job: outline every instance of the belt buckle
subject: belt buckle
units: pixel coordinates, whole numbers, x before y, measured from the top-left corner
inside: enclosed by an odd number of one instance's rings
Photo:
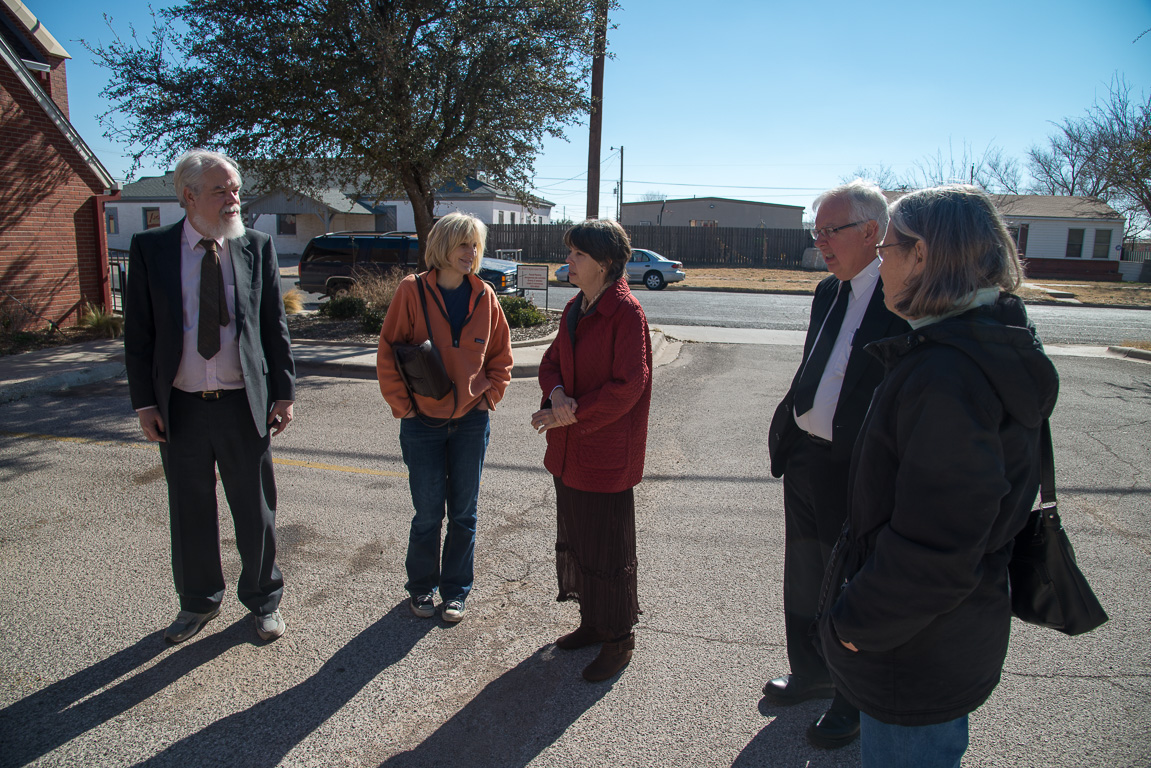
[[[214,390],[212,391],[204,391],[200,393],[201,399],[208,401],[215,401],[220,399],[222,395],[222,390]]]

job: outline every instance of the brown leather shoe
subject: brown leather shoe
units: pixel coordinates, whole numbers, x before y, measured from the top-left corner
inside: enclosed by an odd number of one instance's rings
[[[593,627],[581,624],[576,630],[557,639],[556,644],[557,647],[564,650],[573,650],[582,648],[597,643],[605,641],[607,637]]]
[[[635,644],[634,633],[614,642],[605,642],[595,660],[584,669],[582,674],[585,680],[592,682],[600,682],[611,678],[623,669],[631,660]]]

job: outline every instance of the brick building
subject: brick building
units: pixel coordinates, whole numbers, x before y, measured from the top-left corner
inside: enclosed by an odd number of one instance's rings
[[[67,326],[75,323],[86,302],[110,308],[103,201],[116,194],[116,183],[69,121],[65,62],[70,56],[19,0],[0,0],[0,329],[42,328],[48,320]]]

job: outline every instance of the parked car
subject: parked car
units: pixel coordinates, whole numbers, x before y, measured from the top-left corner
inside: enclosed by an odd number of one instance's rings
[[[345,293],[354,285],[357,274],[382,273],[396,268],[410,273],[418,267],[418,239],[414,233],[389,232],[335,232],[314,237],[305,248],[300,260],[298,285],[301,290],[335,296]],[[498,259],[482,258],[478,276],[493,286],[497,294],[511,294],[516,292],[517,265],[513,262]]]
[[[651,250],[632,248],[632,256],[626,268],[628,283],[643,283],[649,290],[661,290],[670,282],[684,281],[686,275],[681,262],[673,261]],[[568,265],[564,264],[555,273],[556,281],[568,283]]]

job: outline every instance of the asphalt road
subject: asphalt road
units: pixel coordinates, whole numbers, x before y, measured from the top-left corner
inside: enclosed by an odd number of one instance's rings
[[[264,646],[230,590],[220,616],[194,641],[168,649],[159,634],[178,609],[170,581],[165,487],[156,448],[142,443],[122,380],[0,405],[0,667],[0,766],[204,766],[209,765],[546,767],[857,766],[858,746],[826,753],[809,748],[802,735],[822,703],[777,709],[760,700],[761,684],[786,669],[782,622],[782,485],[767,474],[766,423],[800,359],[795,346],[683,344],[676,361],[657,370],[645,481],[637,489],[641,616],[635,660],[617,681],[593,687],[578,676],[595,651],[559,652],[552,641],[579,621],[575,605],[554,603],[554,489],[542,465],[543,441],[527,423],[540,395],[533,380],[515,381],[493,419],[493,432],[481,495],[476,587],[460,626],[411,617],[404,604],[403,563],[410,506],[395,424],[372,382],[306,377],[300,380],[297,420],[275,443],[286,636]],[[1080,639],[1017,623],[1002,684],[973,718],[967,768],[999,766],[1147,768],[1151,761],[1151,608],[1146,598],[1151,570],[1150,366],[1113,358],[1057,357],[1063,388],[1054,426],[1063,517],[1084,567],[1113,620]],[[232,585],[239,571],[227,515],[222,522],[225,574]]]

